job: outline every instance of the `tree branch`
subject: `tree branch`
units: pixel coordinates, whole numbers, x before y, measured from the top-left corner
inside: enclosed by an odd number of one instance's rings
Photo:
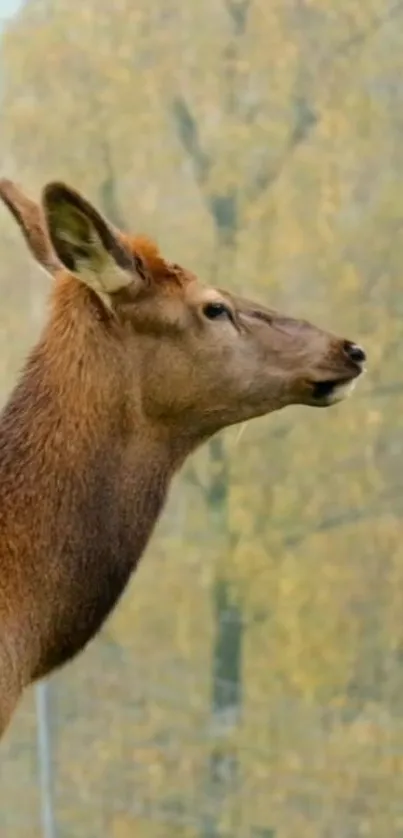
[[[305,103],[304,109],[301,108],[300,113],[297,117],[285,147],[282,152],[275,168],[268,166],[266,168],[262,165],[261,171],[256,175],[248,193],[249,198],[255,198],[269,187],[272,188],[279,179],[288,162],[299,146],[305,142],[313,131],[318,122],[318,118],[312,109]]]
[[[185,478],[187,482],[194,486],[204,494],[208,491],[206,486],[204,485],[196,471],[195,467],[192,465],[188,465],[185,472]]]
[[[361,31],[354,34],[343,43],[341,44],[332,58],[332,63],[334,63],[334,59],[340,56],[344,57],[355,47],[363,44],[384,25],[392,20],[403,11],[403,0],[398,0],[385,15],[379,15],[375,16],[369,25]]]
[[[242,36],[245,32],[247,24],[247,19],[250,6],[250,0],[226,0],[225,3],[227,10],[231,18],[234,28],[234,32],[237,37]]]
[[[286,547],[295,547],[311,536],[319,533],[324,532],[358,522],[381,517],[385,514],[396,514],[401,512],[400,504],[392,504],[393,499],[401,501],[401,491],[402,487],[393,487],[390,492],[386,493],[373,504],[366,508],[358,510],[349,510],[323,519],[315,526],[311,529],[307,530],[302,533],[293,535],[285,539],[284,543]]]
[[[192,163],[195,174],[196,180],[201,190],[208,209],[212,217],[218,234],[223,242],[228,245],[232,243],[237,224],[237,207],[236,192],[232,189],[225,193],[209,192],[206,187],[211,167],[211,160],[201,145],[197,123],[189,107],[182,96],[177,96],[173,99],[171,107],[178,135],[184,150],[188,155]]]
[[[275,170],[268,166],[266,170],[262,169],[256,178],[251,190],[251,196],[256,197],[266,189],[273,186],[279,179],[287,163],[298,147],[308,139],[321,120],[322,116],[311,103],[308,103],[306,99],[298,97],[296,101],[296,120],[285,148],[281,155]],[[386,24],[403,11],[403,0],[398,0],[386,15],[377,15],[367,27],[353,35],[337,47],[330,59],[324,62],[324,66],[318,68],[318,73],[322,74],[326,71],[330,75],[340,57],[346,57],[355,48],[366,43],[371,36],[377,33],[382,26]]]
[[[104,141],[102,141],[101,153],[104,163],[105,174],[100,186],[100,196],[102,205],[111,222],[122,230],[126,227],[118,203],[116,185],[116,179],[112,163],[109,145]]]
[[[177,132],[183,147],[191,159],[194,169],[196,178],[200,185],[204,184],[208,177],[210,169],[210,161],[208,156],[201,147],[197,123],[188,106],[182,96],[176,96],[173,100],[171,105],[172,113],[176,126]]]

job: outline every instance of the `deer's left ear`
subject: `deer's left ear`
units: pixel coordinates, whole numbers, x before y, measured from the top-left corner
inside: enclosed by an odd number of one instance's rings
[[[130,251],[119,234],[95,208],[77,192],[64,184],[55,182],[47,185],[43,191],[42,204],[51,242],[56,253],[62,264],[75,276],[94,291],[109,305],[112,301],[112,295],[124,289],[130,289],[132,297],[144,287],[148,279],[147,270],[141,258]]]
[[[39,265],[51,276],[55,276],[62,267],[52,247],[40,205],[29,198],[17,184],[8,179],[2,178],[0,182],[0,197],[15,219],[21,230],[31,253]]]

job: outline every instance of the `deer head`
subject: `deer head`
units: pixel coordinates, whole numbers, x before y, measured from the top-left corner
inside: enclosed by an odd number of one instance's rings
[[[224,427],[266,414],[292,404],[326,407],[346,398],[363,368],[365,353],[356,343],[330,334],[303,320],[295,319],[222,290],[202,285],[193,273],[164,259],[152,241],[139,237],[130,237],[118,231],[80,194],[62,183],[49,183],[42,193],[42,210],[31,202],[10,182],[2,181],[0,192],[19,223],[31,250],[41,265],[59,281],[77,286],[102,340],[108,341],[104,353],[99,353],[99,376],[110,363],[111,352],[119,355],[119,379],[114,385],[145,421],[159,428],[200,440]]]

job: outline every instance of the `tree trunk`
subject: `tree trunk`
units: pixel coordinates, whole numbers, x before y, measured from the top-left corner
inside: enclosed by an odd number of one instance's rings
[[[242,659],[243,625],[241,605],[235,598],[225,568],[228,552],[231,548],[231,532],[228,517],[228,498],[229,484],[226,455],[222,438],[218,436],[210,442],[210,451],[212,462],[212,477],[208,492],[209,514],[213,529],[212,536],[220,551],[217,561],[217,571],[212,592],[212,602],[215,627],[212,653],[210,723],[210,732],[213,742],[207,768],[207,781],[205,790],[211,809],[204,818],[201,834],[202,838],[218,838],[220,831],[220,818],[227,799],[237,791],[238,771],[236,754],[227,741],[227,736],[238,724],[242,708]]]

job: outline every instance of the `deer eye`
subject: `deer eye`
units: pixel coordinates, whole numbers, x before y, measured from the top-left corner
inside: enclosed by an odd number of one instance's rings
[[[219,319],[227,319],[233,322],[233,315],[231,310],[224,303],[216,301],[208,303],[204,306],[203,311],[204,315],[210,320]]]

